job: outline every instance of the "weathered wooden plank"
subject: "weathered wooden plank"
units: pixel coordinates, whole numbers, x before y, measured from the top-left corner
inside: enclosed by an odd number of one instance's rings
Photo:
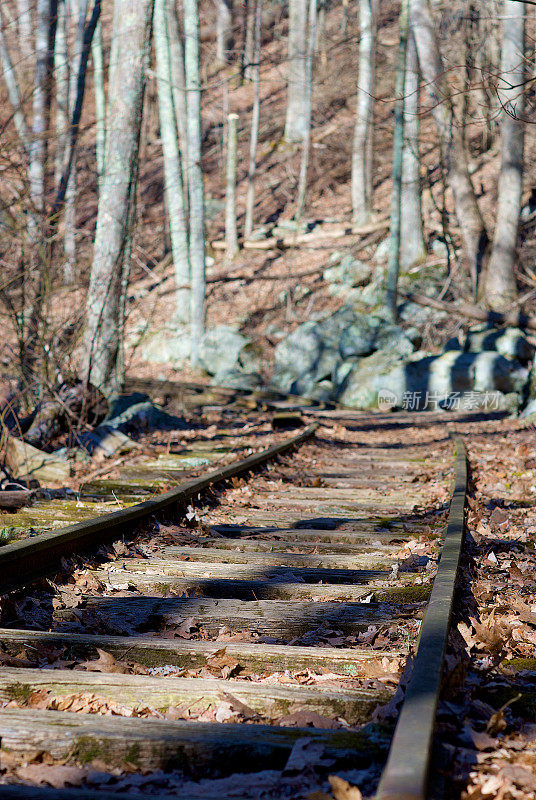
[[[147,707],[163,712],[172,707],[183,707],[200,712],[209,705],[217,706],[229,693],[260,716],[272,720],[304,708],[332,718],[342,717],[351,725],[365,722],[378,704],[387,702],[395,691],[387,688],[364,689],[360,688],[344,689],[322,686],[276,685],[245,680],[229,680],[198,678],[155,677],[151,676],[56,669],[49,670],[12,668],[2,667],[0,671],[0,699],[4,701],[26,699],[30,693],[42,690],[49,691],[53,697],[63,697],[74,694],[90,693],[118,703],[131,710]]]
[[[245,580],[209,578],[184,578],[172,576],[137,574],[119,570],[112,572],[101,570],[91,572],[97,578],[112,587],[120,589],[136,589],[143,592],[151,591],[166,592],[179,595],[184,594],[195,594],[207,597],[252,600],[260,599],[287,600],[359,600],[372,594],[377,602],[401,602],[405,597],[408,602],[427,598],[430,591],[430,585],[412,586],[396,586],[386,587],[384,582],[363,585],[293,582],[277,580]]]
[[[199,597],[182,598],[132,597],[86,597],[78,609],[60,609],[55,612],[55,617],[60,620],[78,619],[81,611],[99,612],[104,615],[108,626],[112,625],[122,631],[126,625],[136,629],[150,625],[154,627],[163,624],[168,627],[179,627],[188,620],[189,627],[199,625],[209,635],[217,635],[223,625],[234,631],[250,631],[262,636],[269,636],[277,641],[293,639],[320,628],[337,629],[349,634],[356,634],[367,629],[369,625],[395,624],[406,617],[400,610],[395,611],[384,604],[368,604],[337,602],[310,602],[306,601],[288,602],[272,600],[249,601],[223,600]]]
[[[353,554],[376,553],[393,554],[394,547],[377,539],[374,543],[368,542],[353,543],[296,541],[284,538],[279,538],[270,540],[262,539],[251,539],[226,537],[225,539],[214,537],[198,537],[197,542],[200,546],[211,549],[224,550],[230,549],[247,552],[280,552],[295,553],[299,547],[300,553]],[[400,542],[395,545],[396,549],[400,549]]]
[[[42,645],[67,648],[67,657],[90,659],[98,658],[97,648],[110,652],[118,661],[123,659],[150,667],[169,665],[185,668],[198,668],[206,665],[208,660],[223,649],[226,656],[239,662],[241,666],[260,673],[278,671],[286,669],[325,669],[342,674],[357,675],[361,670],[361,665],[387,657],[392,659],[397,653],[361,648],[310,647],[238,642],[215,643],[199,640],[166,639],[120,636],[0,629],[0,641],[7,652],[16,655],[22,646],[36,647]]]
[[[169,556],[187,558],[200,562],[208,562],[243,563],[267,566],[285,566],[289,568],[302,567],[350,569],[360,567],[371,569],[379,569],[392,566],[393,561],[393,555],[388,553],[375,551],[348,555],[337,555],[318,553],[289,553],[281,552],[259,553],[220,549],[216,551],[204,548],[183,546],[168,546],[165,551]]]
[[[423,533],[423,526],[415,527],[415,529],[407,530],[401,526],[394,526],[393,530],[386,530],[379,525],[375,526],[362,526],[362,530],[348,530],[344,529],[324,530],[312,528],[301,529],[280,527],[256,527],[237,524],[218,524],[210,526],[210,531],[220,536],[233,538],[261,536],[276,539],[282,539],[300,541],[323,541],[358,544],[362,542],[378,541],[382,543],[401,542],[408,541]]]
[[[319,568],[311,567],[263,565],[248,563],[210,563],[192,560],[187,561],[171,558],[151,558],[142,560],[138,559],[121,559],[121,568],[135,574],[170,575],[181,577],[211,577],[262,580],[274,579],[289,580],[291,574],[295,576],[295,580],[309,582],[342,583],[365,583],[376,580],[387,579],[391,574],[389,570]],[[108,573],[112,574],[116,566],[112,565]],[[407,579],[412,580],[409,574]]]
[[[0,712],[0,731],[2,750],[23,754],[42,750],[57,758],[68,758],[85,763],[97,758],[112,766],[120,766],[125,762],[144,769],[178,769],[194,776],[206,777],[208,769],[220,774],[266,769],[268,763],[273,770],[283,767],[295,742],[304,736],[325,746],[326,756],[340,759],[340,763],[350,763],[354,766],[370,763],[371,758],[385,752],[389,737],[373,727],[358,731],[339,731],[260,725],[219,724],[112,717],[51,711],[32,711],[3,708]]]
[[[28,540],[7,545],[0,551],[0,592],[5,593],[51,573],[61,565],[62,560],[72,553],[79,553],[112,539],[121,531],[164,510],[175,509],[210,486],[239,475],[243,475],[274,457],[290,450],[313,436],[316,425],[307,427],[303,432],[233,464],[207,473],[201,477],[187,481],[159,496],[133,506],[105,514],[90,520],[62,528],[59,532],[40,534]]]

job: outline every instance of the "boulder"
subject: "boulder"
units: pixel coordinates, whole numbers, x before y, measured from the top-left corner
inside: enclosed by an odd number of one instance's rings
[[[200,345],[199,356],[200,364],[209,374],[214,375],[232,370],[238,366],[241,353],[246,346],[250,344],[250,340],[229,326],[221,325],[206,331]]]
[[[401,362],[401,357],[384,349],[363,358],[357,358],[345,361],[336,372],[335,381],[337,400],[344,405],[357,408],[378,408],[378,393],[393,385],[393,381],[389,381],[388,377],[392,375],[397,367]],[[402,384],[395,387],[402,399],[404,391]]]
[[[367,356],[378,350],[385,349],[397,356],[407,356],[414,352],[415,345],[402,329],[386,321],[381,316],[360,313],[350,306],[344,306],[335,313],[319,321],[309,321],[299,326],[296,330],[277,345],[275,352],[275,366],[272,384],[282,391],[309,396],[312,384],[320,381],[334,379],[336,385],[340,385],[340,378],[335,377],[342,362],[360,356]],[[414,331],[414,340],[418,341],[418,333]]]
[[[449,351],[437,356],[415,357],[403,361],[399,356],[397,364],[392,361],[397,356],[384,350],[357,362],[348,373],[339,388],[339,400],[347,405],[372,408],[377,406],[379,397],[393,406],[415,410],[442,405],[451,400],[453,395],[462,396],[478,392],[522,393],[526,384],[529,371],[519,363],[494,352],[464,353]]]
[[[70,466],[66,456],[53,453],[46,453],[15,437],[8,436],[6,447],[6,464],[13,477],[27,481],[35,480],[47,483],[63,483],[70,477]]]
[[[138,391],[131,394],[120,394],[110,399],[110,410],[102,425],[124,433],[138,433],[142,430],[184,430],[188,427],[183,417],[178,417],[168,413],[151,402],[148,395]]]
[[[478,326],[469,330],[466,336],[463,349],[467,352],[495,351],[508,358],[515,359],[523,363],[528,363],[534,356],[535,348],[528,340],[525,334],[520,329],[511,327],[503,329],[498,329],[488,326]]]
[[[375,263],[383,263],[387,262],[389,251],[390,243],[390,239],[391,238],[387,237],[380,242],[376,248],[373,258]]]
[[[323,280],[332,284],[342,284],[349,287],[366,285],[370,280],[372,272],[371,266],[355,258],[350,254],[343,255],[342,257],[338,254],[334,254],[333,261],[336,256],[337,263],[327,268],[323,273]]]
[[[339,352],[343,358],[366,355],[370,355],[375,351],[387,349],[402,356],[407,356],[414,352],[414,344],[400,327],[386,322],[380,317],[361,315],[354,323],[343,330],[339,342]]]
[[[104,424],[96,427],[93,431],[88,431],[81,434],[78,438],[79,450],[92,456],[100,455],[109,456],[125,454],[139,448],[139,445],[121,431],[117,430],[110,426]]]
[[[191,350],[191,342],[189,334],[179,325],[170,324],[165,327],[151,334],[145,332],[141,338],[140,353],[142,358],[150,363],[167,364],[178,367],[182,365],[189,359]]]
[[[246,372],[239,369],[235,369],[219,373],[212,379],[211,384],[228,388],[232,388],[240,390],[253,390],[259,388],[262,384],[262,376],[257,372]]]

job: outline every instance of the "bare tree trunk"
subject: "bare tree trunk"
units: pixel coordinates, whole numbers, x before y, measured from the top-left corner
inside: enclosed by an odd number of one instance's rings
[[[353,221],[355,225],[362,225],[369,222],[373,212],[372,157],[371,139],[374,108],[376,41],[376,20],[374,0],[359,0],[360,20],[359,69],[357,95],[357,104],[352,155],[351,189],[352,195]]]
[[[56,92],[56,131],[55,154],[55,186],[57,187],[61,179],[65,149],[67,144],[70,120],[69,111],[69,62],[67,42],[68,20],[69,16],[67,5],[67,0],[58,0],[58,16],[55,45],[54,73]]]
[[[95,0],[91,16],[88,23],[85,27],[80,61],[78,65],[78,73],[76,77],[76,89],[70,122],[70,132],[64,158],[63,171],[54,202],[53,213],[57,214],[63,207],[70,177],[80,128],[80,122],[85,92],[87,68],[92,40],[100,17],[101,5],[101,0]]]
[[[184,201],[184,206],[187,217],[189,201],[188,197],[187,132],[187,104],[185,86],[184,51],[178,15],[176,2],[167,2],[167,24],[173,94],[173,101],[176,118],[176,126],[179,136],[179,148],[181,160]]]
[[[165,189],[166,209],[168,216],[175,277],[177,287],[176,302],[177,319],[181,322],[187,322],[189,317],[189,292],[187,287],[190,279],[187,221],[184,205],[181,159],[179,149],[175,114],[167,19],[168,21],[167,6],[171,0],[155,0],[154,15],[154,38],[156,58],[156,69],[161,138],[164,157]]]
[[[256,0],[255,12],[254,44],[251,70],[254,89],[254,96],[252,112],[248,173],[248,183],[246,201],[244,236],[246,240],[252,235],[254,220],[255,194],[256,154],[258,141],[260,114],[260,55],[262,24],[262,0]]]
[[[241,66],[242,74],[242,79],[250,80],[254,80],[255,41],[256,11],[256,4],[255,0],[245,0],[245,20],[244,41],[242,53],[242,62]]]
[[[455,122],[453,106],[445,76],[447,72],[440,52],[434,24],[429,5],[428,0],[410,0],[411,22],[417,48],[420,70],[429,95],[432,113],[438,130],[443,157],[446,167],[460,229],[465,256],[473,283],[473,289],[476,294],[480,271],[488,242],[487,234],[477,201],[468,167],[467,154],[463,139],[463,131]]]
[[[105,166],[99,202],[93,260],[86,306],[86,326],[84,340],[83,374],[85,380],[108,391],[116,389],[121,377],[118,373],[119,329],[121,314],[121,291],[124,269],[124,257],[131,232],[131,205],[135,190],[146,68],[150,47],[150,37],[153,7],[153,0],[115,0],[110,69]]]
[[[238,254],[238,243],[236,199],[237,157],[238,122],[239,116],[234,113],[230,113],[227,118],[228,124],[226,171],[226,192],[225,225],[226,258],[229,262]]]
[[[0,62],[4,79],[13,116],[13,121],[18,135],[24,150],[29,155],[31,146],[30,136],[23,109],[20,91],[17,77],[9,51],[4,31],[4,20],[2,14],[2,9],[0,4]]]
[[[106,104],[104,84],[104,68],[103,57],[102,26],[100,20],[96,27],[91,46],[93,65],[93,77],[95,97],[96,121],[96,156],[99,191],[102,183],[102,177],[104,173],[104,166],[106,139],[106,123],[105,119],[106,111]]]
[[[216,0],[217,10],[217,57],[221,64],[225,64],[229,62],[234,46],[233,15],[233,0]]]
[[[310,149],[311,131],[312,99],[313,67],[313,63],[316,40],[317,0],[309,0],[306,67],[305,78],[304,103],[306,115],[306,128],[303,145],[298,186],[295,219],[299,222],[302,218],[305,206]]]
[[[488,306],[494,311],[505,311],[517,298],[517,288],[515,274],[517,255],[516,251],[522,202],[525,124],[523,120],[525,82],[527,75],[525,45],[526,5],[512,0],[505,0],[503,14],[503,25],[501,74],[498,91],[502,107],[501,116],[501,140],[502,154],[498,188],[497,219],[491,257],[485,273],[485,299]]]
[[[24,71],[28,71],[32,63],[33,58],[32,33],[32,0],[17,0],[17,17],[19,32],[19,38],[22,57],[24,61]]]
[[[289,0],[288,62],[289,60],[286,118],[284,137],[288,142],[303,142],[305,138],[307,129],[306,112],[304,104],[304,95],[306,83],[306,36],[307,0]]]
[[[404,142],[402,176],[400,264],[402,268],[407,268],[423,260],[426,254],[426,248],[424,239],[422,214],[419,147],[419,82],[418,61],[414,38],[410,31],[407,50],[406,62],[404,113]]]
[[[64,245],[65,260],[63,270],[64,284],[70,284],[74,282],[76,267],[76,210],[77,176],[76,146],[73,151],[71,169],[66,191],[64,218],[64,228],[65,232]],[[88,6],[88,0],[78,0],[78,17],[77,28],[72,59],[72,70],[69,85],[69,108],[72,113],[76,100],[78,75],[79,75],[83,49],[85,28]]]
[[[48,85],[49,77],[49,54],[51,10],[51,0],[38,0],[36,18],[36,61],[33,96],[33,119],[29,174],[30,182],[30,197],[35,211],[39,214],[43,214],[45,209],[45,168],[47,156],[47,137],[49,114],[50,110]],[[34,230],[31,237],[35,236]]]
[[[197,365],[199,358],[199,349],[205,326],[205,212],[203,176],[201,160],[201,89],[199,59],[199,29],[198,0],[183,0],[185,49],[185,72],[187,103],[189,214],[189,227],[191,286],[191,363]]]
[[[409,0],[402,0],[399,17],[399,43],[395,93],[396,95],[394,129],[392,181],[392,200],[391,223],[385,304],[388,312],[394,322],[397,318],[397,290],[400,265],[402,181],[404,141],[404,109],[407,47],[409,28]]]

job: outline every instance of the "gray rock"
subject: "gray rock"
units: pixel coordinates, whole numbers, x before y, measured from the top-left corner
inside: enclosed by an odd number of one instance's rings
[[[368,316],[362,316],[351,325],[343,330],[340,338],[339,347],[340,354],[344,358],[355,356],[368,355],[377,350],[388,349],[399,355],[410,355],[415,349],[413,342],[408,338],[402,329],[397,326],[387,323],[378,317]]]
[[[337,398],[339,402],[350,407],[363,408],[378,408],[378,394],[385,389],[390,390],[393,383],[389,378],[397,366],[402,362],[399,355],[385,350],[381,350],[367,357],[346,362],[337,370],[336,379]],[[401,399],[403,395],[403,388],[400,394]]]
[[[342,284],[349,287],[358,286],[363,286],[369,282],[372,272],[371,266],[357,259],[355,259],[349,254],[345,254],[337,264],[326,269],[323,274],[324,281],[334,284]]]
[[[335,391],[334,382],[327,380],[322,380],[314,385],[310,391],[305,396],[309,399],[316,400],[322,402],[331,402],[334,398]]]
[[[124,454],[139,448],[139,445],[119,430],[117,430],[110,426],[103,424],[91,431],[83,432],[78,438],[78,442],[83,451],[91,455],[102,454],[108,456]]]
[[[206,331],[200,345],[199,357],[201,365],[209,374],[214,375],[232,370],[237,367],[242,350],[251,343],[249,339],[230,327],[222,325]]]
[[[521,413],[519,417],[526,418],[536,416],[536,398],[531,398]]]
[[[169,325],[153,333],[144,333],[141,340],[140,351],[142,358],[150,363],[167,364],[178,367],[184,364],[190,358],[191,342],[189,334],[179,326]]]
[[[457,337],[451,337],[446,343],[444,347],[444,351],[462,351],[463,349],[462,345]]]
[[[452,351],[437,356],[415,357],[405,361],[383,349],[368,358],[361,359],[352,367],[339,390],[339,398],[344,404],[359,407],[372,408],[377,406],[379,401],[414,410],[440,405],[454,394],[464,395],[481,392],[521,393],[526,385],[528,371],[517,362],[506,358],[495,352],[463,353]]]
[[[387,237],[379,243],[376,249],[374,254],[373,259],[376,263],[386,262],[388,257],[390,243],[390,239],[391,238]]]
[[[431,244],[430,249],[433,254],[440,257],[448,258],[448,247],[446,243],[440,239],[434,239]]]
[[[508,358],[516,359],[524,363],[528,363],[533,358],[535,349],[521,330],[517,328],[498,329],[487,326],[479,326],[472,329],[467,333],[463,349],[468,352],[495,351]]]
[[[136,433],[142,430],[149,430],[153,429],[166,430],[187,429],[187,425],[183,417],[171,415],[152,403],[147,395],[140,393],[133,393],[129,395],[119,395],[110,399],[110,410],[102,425],[109,429],[118,430],[124,433]]]
[[[257,372],[246,372],[236,369],[225,372],[219,373],[212,379],[211,384],[231,388],[243,390],[252,390],[260,387],[263,383],[261,375]]]
[[[264,362],[262,347],[257,342],[250,342],[241,349],[239,356],[239,365],[245,372],[256,373],[260,371]]]
[[[205,197],[205,215],[207,220],[210,221],[215,218],[218,214],[224,210],[225,206],[225,201],[218,199],[206,194]]]
[[[287,337],[278,344],[275,349],[275,374],[282,375],[286,373],[298,377],[312,372],[323,347],[322,340],[319,334],[317,323],[310,321],[301,325]]]

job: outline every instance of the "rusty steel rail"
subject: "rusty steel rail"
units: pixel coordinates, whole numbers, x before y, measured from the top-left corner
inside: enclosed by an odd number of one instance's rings
[[[454,487],[440,560],[430,599],[422,625],[414,665],[391,745],[387,763],[381,778],[376,800],[426,800],[428,792],[428,777],[432,752],[435,721],[440,690],[444,657],[450,624],[454,593],[463,541],[464,519],[467,485],[467,462],[465,446],[461,438],[455,437],[456,455]]]
[[[143,521],[160,512],[183,504],[208,487],[242,475],[293,449],[314,436],[318,424],[314,423],[305,428],[301,433],[229,465],[209,472],[203,476],[186,481],[156,497],[121,510],[100,515],[83,522],[66,526],[56,533],[44,533],[25,541],[19,542],[0,548],[0,595],[15,590],[31,582],[54,573],[61,567],[61,560],[68,556],[80,553],[112,539],[132,523]]]

